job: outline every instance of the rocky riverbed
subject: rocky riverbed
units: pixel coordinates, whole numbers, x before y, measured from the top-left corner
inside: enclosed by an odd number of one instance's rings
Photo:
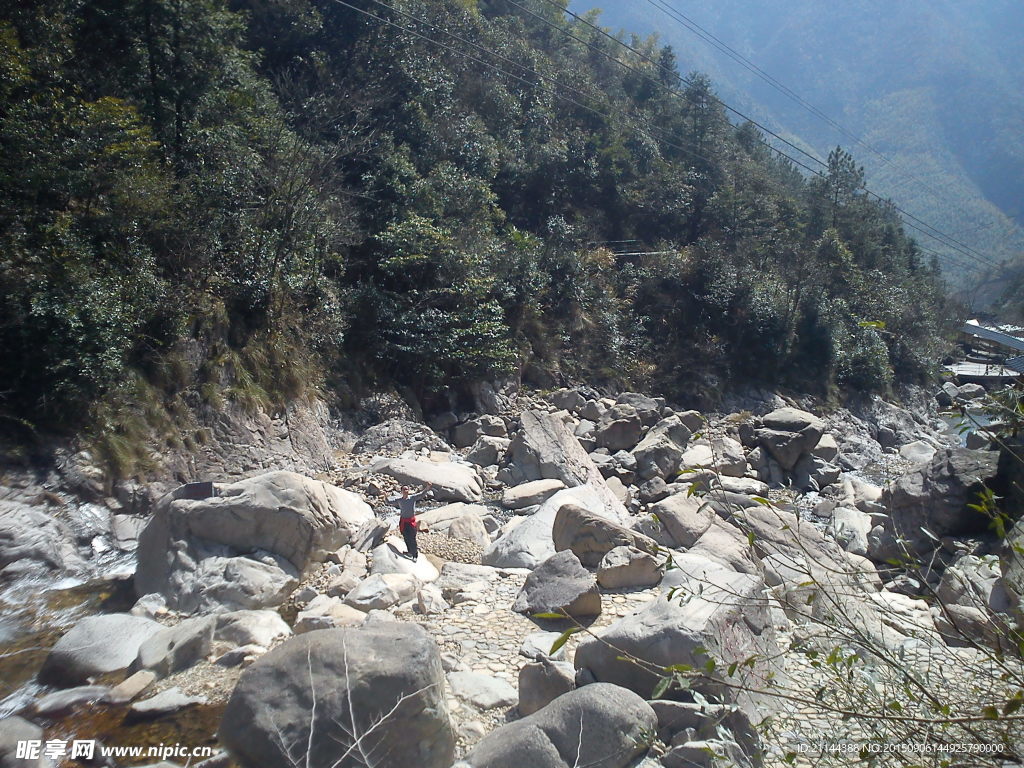
[[[292,455],[277,472],[265,462],[233,464],[226,448],[209,448],[224,476],[194,476],[195,484],[107,486],[83,456],[45,474],[9,471],[0,507],[0,681],[0,758],[8,762],[15,741],[98,739],[108,746],[175,742],[216,751],[209,765],[365,765],[572,766],[795,765],[905,764],[896,744],[928,741],[930,766],[971,738],[973,765],[1012,763],[1021,739],[1014,717],[986,721],[987,705],[1003,711],[1024,680],[1011,648],[1020,588],[1013,551],[991,535],[987,520],[969,510],[982,483],[998,485],[997,451],[966,449],[942,427],[934,402],[921,397],[910,411],[875,399],[817,415],[813,404],[761,393],[738,403],[732,413],[699,414],[635,392],[605,398],[586,388],[527,394],[493,387],[470,414],[441,413],[427,425],[400,416],[332,438],[321,414],[317,442],[274,434],[276,456],[286,456],[288,443],[316,447],[314,466]],[[401,484],[433,484],[433,498],[421,506],[420,559],[406,560],[388,499]],[[119,758],[119,764],[154,763],[144,757]],[[10,765],[47,765],[45,756]],[[968,397],[945,389],[938,399]]]

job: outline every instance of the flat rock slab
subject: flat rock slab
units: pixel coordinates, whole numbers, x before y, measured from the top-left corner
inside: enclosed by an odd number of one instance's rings
[[[44,681],[60,686],[72,686],[82,684],[95,675],[127,669],[137,656],[141,645],[151,637],[164,629],[163,625],[146,618],[133,616],[129,614],[102,614],[83,618],[56,643],[45,660],[40,676]]]
[[[130,711],[132,719],[144,719],[155,718],[176,712],[189,706],[207,704],[208,700],[201,696],[189,696],[185,694],[177,687],[173,687],[142,701],[137,702],[131,705]]]
[[[541,504],[552,495],[566,487],[560,479],[550,478],[552,479],[542,479],[528,482],[505,489],[502,496],[502,506],[508,509],[520,509]]]
[[[370,466],[372,472],[389,475],[402,484],[421,485],[432,483],[435,497],[441,500],[468,502],[479,502],[482,498],[483,489],[474,467],[467,465],[450,462],[434,462],[405,459],[385,459]]]
[[[456,697],[465,701],[480,710],[486,710],[498,707],[511,706],[517,703],[518,699],[517,691],[508,683],[503,680],[484,674],[470,671],[457,671],[449,674],[447,679],[452,692]]]

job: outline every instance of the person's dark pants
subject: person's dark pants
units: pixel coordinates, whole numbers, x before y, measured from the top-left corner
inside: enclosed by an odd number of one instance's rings
[[[415,523],[408,523],[402,520],[400,527],[407,549],[409,556],[414,559],[418,559],[418,552],[416,536],[417,532]]]

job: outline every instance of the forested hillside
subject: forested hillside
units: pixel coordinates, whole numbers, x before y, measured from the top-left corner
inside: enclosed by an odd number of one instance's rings
[[[22,436],[85,427],[117,435],[140,423],[167,430],[188,409],[217,408],[225,399],[266,406],[315,389],[344,399],[374,386],[405,386],[429,409],[473,380],[515,371],[541,387],[569,378],[645,387],[672,395],[712,395],[730,386],[765,383],[829,393],[839,386],[876,390],[930,373],[947,309],[936,267],[904,233],[893,210],[865,197],[859,163],[841,149],[832,153],[826,178],[808,180],[768,150],[756,129],[730,124],[707,79],[674,80],[674,53],[648,40],[637,55],[540,1],[529,10],[506,0],[377,2],[222,0],[51,0],[33,4],[5,2],[0,27],[0,374],[2,420]]]
[[[603,23],[644,33],[657,31],[663,42],[675,45],[683,71],[697,70],[709,73],[725,99],[823,161],[836,142],[849,145],[867,167],[871,189],[893,199],[914,217],[921,245],[939,252],[952,286],[980,307],[999,299],[1024,266],[1024,231],[1019,223],[1024,199],[1024,159],[1020,139],[1024,109],[1024,74],[1018,54],[1024,22],[1024,5],[1014,0],[906,0],[896,3],[874,0],[852,3],[826,3],[813,0],[695,0],[686,3],[658,0],[577,0],[570,5],[575,12],[601,7]]]

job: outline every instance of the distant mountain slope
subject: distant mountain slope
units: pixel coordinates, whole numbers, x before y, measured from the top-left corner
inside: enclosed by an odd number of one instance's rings
[[[867,169],[869,188],[893,199],[906,210],[993,261],[1014,260],[1024,251],[1024,232],[1019,225],[1024,199],[1024,72],[1019,54],[1024,33],[1024,5],[1016,0],[861,0],[836,3],[806,0],[669,0],[669,5],[734,49],[871,147],[858,144],[686,29],[650,0],[603,0],[601,23],[633,32],[656,33],[677,52],[680,70],[708,72],[723,98],[823,159],[836,143],[848,148]],[[913,233],[923,246],[954,258],[943,260],[948,275],[988,284],[982,292],[990,298],[1002,288],[1006,275],[964,272],[953,259],[979,265],[964,254],[920,233]],[[595,6],[594,0],[575,0],[569,8],[578,12]]]

